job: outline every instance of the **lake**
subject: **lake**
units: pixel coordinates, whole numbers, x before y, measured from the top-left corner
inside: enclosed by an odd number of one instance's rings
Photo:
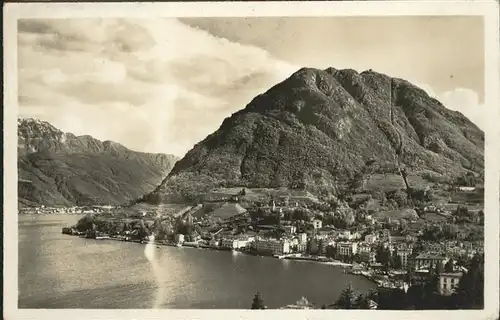
[[[256,291],[260,291],[265,304],[271,309],[294,303],[303,296],[318,305],[333,303],[348,283],[361,292],[375,288],[375,284],[360,276],[345,274],[340,267],[309,262],[280,260],[274,258],[253,256],[237,253],[190,248],[162,247],[150,246],[146,254],[146,245],[126,242],[86,239],[61,234],[61,227],[75,224],[80,217],[76,215],[57,215],[33,216],[19,215],[19,308],[120,308],[186,308],[219,309],[249,309]]]

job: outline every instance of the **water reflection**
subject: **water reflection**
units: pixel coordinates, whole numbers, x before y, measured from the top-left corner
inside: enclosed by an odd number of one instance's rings
[[[238,256],[240,255],[240,252],[233,250],[232,253],[232,261],[235,262],[238,260]]]
[[[288,270],[290,266],[290,260],[286,259],[281,259],[282,263],[283,266],[285,270]]]

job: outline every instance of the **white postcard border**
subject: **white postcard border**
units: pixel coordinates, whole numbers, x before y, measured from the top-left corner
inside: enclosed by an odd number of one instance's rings
[[[262,317],[297,319],[357,318],[364,319],[424,319],[452,317],[456,319],[499,319],[499,261],[500,223],[499,188],[500,146],[497,141],[500,137],[499,70],[499,29],[498,4],[493,1],[368,1],[346,2],[263,2],[139,3],[9,3],[4,6],[4,288],[4,318],[9,319],[156,319],[199,319],[203,318],[226,319],[258,319]],[[267,310],[263,311],[245,310],[119,310],[61,309],[57,310],[37,309],[17,309],[18,302],[17,191],[17,126],[17,19],[42,18],[126,17],[142,18],[163,17],[229,17],[264,16],[418,16],[423,15],[481,15],[485,19],[485,115],[488,119],[485,135],[485,257],[485,310],[444,311],[416,311],[310,310]]]

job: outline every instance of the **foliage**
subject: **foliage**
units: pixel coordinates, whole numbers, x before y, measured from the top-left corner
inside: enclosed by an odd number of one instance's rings
[[[455,240],[459,238],[460,234],[458,226],[454,224],[447,223],[440,225],[427,225],[423,231],[423,233],[420,237],[420,239],[427,241]]]
[[[445,264],[444,271],[447,272],[453,272],[454,270],[454,264],[452,259],[451,259]]]
[[[84,232],[92,229],[95,221],[95,217],[91,214],[86,214],[85,216],[80,219],[79,220],[76,225],[76,229],[81,232]]]
[[[378,302],[378,309],[392,310],[401,309],[480,309],[484,307],[484,256],[476,255],[468,265],[469,271],[464,274],[460,280],[459,284],[454,293],[450,296],[442,296],[437,293],[438,281],[438,274],[443,271],[450,270],[450,266],[445,266],[444,270],[434,269],[427,280],[421,284],[412,284],[406,293],[400,289],[393,289],[380,291],[372,299]]]
[[[351,283],[341,292],[341,293],[338,299],[333,305],[334,308],[339,309],[370,309],[370,299],[368,295],[361,294],[353,289]]]
[[[255,295],[253,299],[252,306],[251,304],[251,309],[257,310],[258,309],[265,309],[265,307],[264,302],[259,291],[255,294]]]
[[[408,195],[406,191],[401,189],[398,189],[387,193],[386,195],[389,202],[394,204],[395,206],[399,208],[408,206],[409,202],[408,201]]]
[[[469,269],[462,277],[454,295],[457,305],[462,308],[481,309],[484,307],[484,255],[475,255],[470,264]]]

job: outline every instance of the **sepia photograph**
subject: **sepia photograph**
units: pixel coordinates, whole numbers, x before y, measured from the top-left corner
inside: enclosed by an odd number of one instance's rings
[[[318,317],[329,317],[341,310],[476,310],[478,319],[499,315],[499,278],[498,164],[496,139],[499,116],[498,92],[498,17],[491,15],[498,6],[489,1],[466,14],[466,5],[455,15],[448,0],[449,13],[429,4],[428,14],[400,6],[389,15],[388,4],[371,4],[372,11],[322,4],[330,9],[322,15],[317,4],[303,4],[304,11],[287,9],[265,11],[265,4],[195,4],[199,8],[182,15],[183,6],[149,7],[149,16],[143,7],[115,3],[116,11],[98,15],[99,4],[60,5],[14,6],[6,41],[6,87],[4,139],[11,141],[5,152],[10,190],[4,197],[10,220],[6,221],[5,263],[13,262],[9,275],[11,310],[30,309],[35,318],[40,309],[157,309],[302,310],[319,311]]]

